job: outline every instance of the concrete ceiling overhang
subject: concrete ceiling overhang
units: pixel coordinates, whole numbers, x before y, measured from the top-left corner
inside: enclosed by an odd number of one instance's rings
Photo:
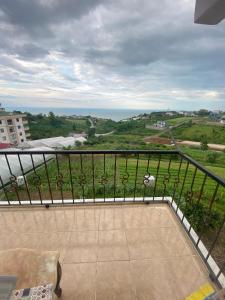
[[[217,24],[225,18],[225,0],[196,0],[194,22],[200,24],[214,25]]]

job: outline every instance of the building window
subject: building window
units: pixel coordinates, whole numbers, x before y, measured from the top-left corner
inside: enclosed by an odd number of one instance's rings
[[[2,139],[4,141],[6,141],[6,136],[3,136]]]
[[[2,128],[0,129],[1,133],[4,133],[4,129]]]
[[[9,129],[10,133],[14,132],[14,128],[11,128]]]
[[[16,118],[16,121],[19,122],[19,118]]]
[[[2,120],[0,120],[0,124],[2,124]]]
[[[8,125],[12,125],[12,119],[8,119],[7,121]]]
[[[20,134],[21,137],[23,135],[21,131]]]
[[[19,124],[18,129],[21,129],[21,126]]]
[[[21,142],[24,142],[24,139],[21,139]]]

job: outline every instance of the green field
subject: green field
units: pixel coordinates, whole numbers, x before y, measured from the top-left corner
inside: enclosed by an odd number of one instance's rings
[[[184,124],[185,125],[172,129],[173,136],[177,139],[184,140],[197,141],[201,141],[204,137],[207,141],[207,143],[225,144],[225,126],[206,125],[202,124],[192,124],[191,126],[187,126]]]
[[[167,124],[173,126],[175,126],[183,123],[194,119],[193,117],[178,117],[176,118],[175,118],[167,120]]]

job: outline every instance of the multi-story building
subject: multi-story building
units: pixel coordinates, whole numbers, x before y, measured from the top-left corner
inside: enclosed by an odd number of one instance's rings
[[[11,144],[16,145],[23,143],[28,140],[30,136],[28,122],[26,118],[26,114],[17,113],[11,112],[9,112],[5,111],[0,105],[0,143],[7,143]]]

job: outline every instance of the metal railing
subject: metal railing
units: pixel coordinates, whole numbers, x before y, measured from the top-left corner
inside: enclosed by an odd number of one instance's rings
[[[207,265],[213,278],[218,284],[223,285],[225,266],[225,181],[211,172],[194,160],[178,150],[172,151],[163,150],[153,151],[143,151],[139,150],[129,151],[44,151],[4,151],[0,152],[0,204],[9,206],[20,205],[36,205],[73,204],[107,202],[137,202],[152,203],[165,202],[171,207],[179,219],[193,243]]]

